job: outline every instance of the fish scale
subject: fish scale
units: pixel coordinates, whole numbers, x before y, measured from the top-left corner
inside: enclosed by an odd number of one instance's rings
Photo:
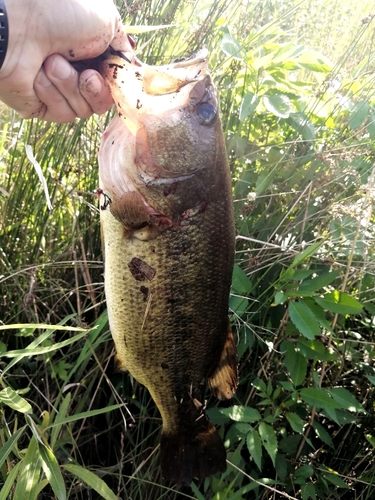
[[[137,60],[124,61],[115,54],[108,54],[100,68],[121,111],[104,134],[99,155],[99,166],[102,192],[108,202],[102,204],[101,221],[105,260],[105,287],[110,326],[115,343],[120,367],[129,371],[136,380],[147,387],[162,416],[161,461],[163,477],[178,484],[190,483],[193,478],[201,479],[226,468],[225,449],[217,431],[204,414],[204,397],[207,380],[216,397],[223,399],[231,397],[237,385],[237,359],[234,341],[228,325],[228,302],[234,255],[234,224],[230,175],[213,84],[208,75],[206,58],[198,55],[187,63],[186,72],[201,75],[176,79],[173,65],[157,68],[157,89],[146,83],[139,89],[140,74],[144,79],[152,76],[153,67],[144,65]],[[170,107],[155,109],[153,118],[153,101],[158,99],[162,90],[160,81],[165,78],[168,96],[175,86],[173,97],[165,101]],[[208,118],[203,126],[197,108],[206,98]],[[135,81],[134,96],[130,88],[132,73]],[[184,68],[183,62],[178,62],[178,75]],[[177,135],[171,132],[174,123],[178,129]],[[145,112],[138,103],[145,103]],[[143,89],[148,86],[148,95]]]

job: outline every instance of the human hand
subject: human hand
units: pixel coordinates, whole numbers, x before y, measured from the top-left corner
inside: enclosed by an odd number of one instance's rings
[[[100,74],[92,69],[86,69],[80,75],[68,61],[75,61],[97,57],[110,45],[116,50],[131,51],[132,47],[126,35],[117,10],[111,0],[66,0],[62,2],[54,0],[6,0],[9,28],[9,39],[6,57],[0,72],[0,99],[26,118],[36,117],[60,123],[72,121],[76,117],[85,118],[94,113],[103,113],[112,105],[112,99],[108,88]]]

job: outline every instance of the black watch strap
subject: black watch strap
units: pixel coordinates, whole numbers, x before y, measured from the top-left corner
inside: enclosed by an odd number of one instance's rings
[[[8,45],[9,33],[8,21],[6,9],[4,0],[0,0],[0,70],[5,60]]]

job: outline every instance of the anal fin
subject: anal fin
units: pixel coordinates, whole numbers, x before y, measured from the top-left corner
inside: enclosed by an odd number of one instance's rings
[[[124,362],[123,362],[118,354],[119,353],[116,353],[114,359],[114,371],[117,372],[124,372],[128,371],[128,370]]]
[[[229,399],[231,398],[236,390],[238,383],[238,362],[236,346],[230,326],[229,317],[228,320],[228,330],[227,335],[219,361],[216,367],[208,380],[210,388],[215,397],[220,400]]]

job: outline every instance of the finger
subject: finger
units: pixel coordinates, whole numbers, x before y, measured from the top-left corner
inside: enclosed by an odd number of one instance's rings
[[[44,70],[47,77],[52,83],[54,87],[58,90],[62,97],[58,100],[61,107],[65,99],[68,107],[73,110],[76,116],[82,118],[88,118],[93,112],[89,104],[81,94],[79,87],[79,76],[77,72],[65,58],[57,54],[54,54],[46,59],[44,63]],[[54,92],[54,97],[57,95]]]
[[[112,105],[113,103],[112,97],[110,91],[103,78],[99,73],[91,69],[89,69],[82,72],[79,79],[79,83],[80,91],[82,95],[88,103],[91,109],[94,113],[101,114],[105,113]]]
[[[59,123],[66,123],[74,120],[76,116],[75,112],[68,103],[65,98],[46,75],[44,69],[41,69],[36,78],[34,84],[34,88],[37,95],[44,104],[44,112],[37,115],[38,118],[41,118],[47,121],[51,121]]]

